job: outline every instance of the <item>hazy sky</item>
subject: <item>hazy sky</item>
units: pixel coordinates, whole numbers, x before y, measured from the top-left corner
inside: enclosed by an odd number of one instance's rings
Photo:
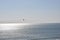
[[[17,22],[18,19],[18,22],[22,19],[24,18],[25,20],[25,22],[60,22],[60,0],[0,0],[0,22],[9,22],[7,21],[12,22]]]

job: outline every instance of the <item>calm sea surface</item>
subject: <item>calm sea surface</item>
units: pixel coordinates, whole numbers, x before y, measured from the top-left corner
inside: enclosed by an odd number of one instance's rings
[[[16,24],[18,25],[14,24],[0,24],[0,40],[60,40],[60,23],[43,23],[45,24],[40,24],[30,25],[18,24],[20,25]]]

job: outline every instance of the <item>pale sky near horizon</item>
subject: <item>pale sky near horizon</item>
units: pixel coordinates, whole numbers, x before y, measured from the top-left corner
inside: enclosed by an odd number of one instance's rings
[[[18,22],[16,21],[20,22],[24,17],[25,21],[26,22],[60,22],[60,0],[0,0],[0,22]]]

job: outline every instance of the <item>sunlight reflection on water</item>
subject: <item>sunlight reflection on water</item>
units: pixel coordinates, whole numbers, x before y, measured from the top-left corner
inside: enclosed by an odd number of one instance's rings
[[[0,24],[0,30],[14,30],[23,28],[23,26],[28,25],[30,24],[26,23],[6,23],[4,24]]]
[[[16,23],[18,24],[14,23],[12,24],[8,23],[10,24],[0,24],[0,40],[60,40],[60,23],[54,24],[56,23],[52,24],[54,23],[50,24],[39,24],[35,25],[37,24],[34,25],[26,23]]]

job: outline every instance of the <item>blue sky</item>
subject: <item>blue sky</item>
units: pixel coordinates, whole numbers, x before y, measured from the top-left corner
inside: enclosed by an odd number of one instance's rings
[[[60,0],[0,0],[0,22],[6,22],[10,21],[11,22],[17,22],[15,21],[19,20],[23,18],[26,19],[25,22],[60,22]]]

